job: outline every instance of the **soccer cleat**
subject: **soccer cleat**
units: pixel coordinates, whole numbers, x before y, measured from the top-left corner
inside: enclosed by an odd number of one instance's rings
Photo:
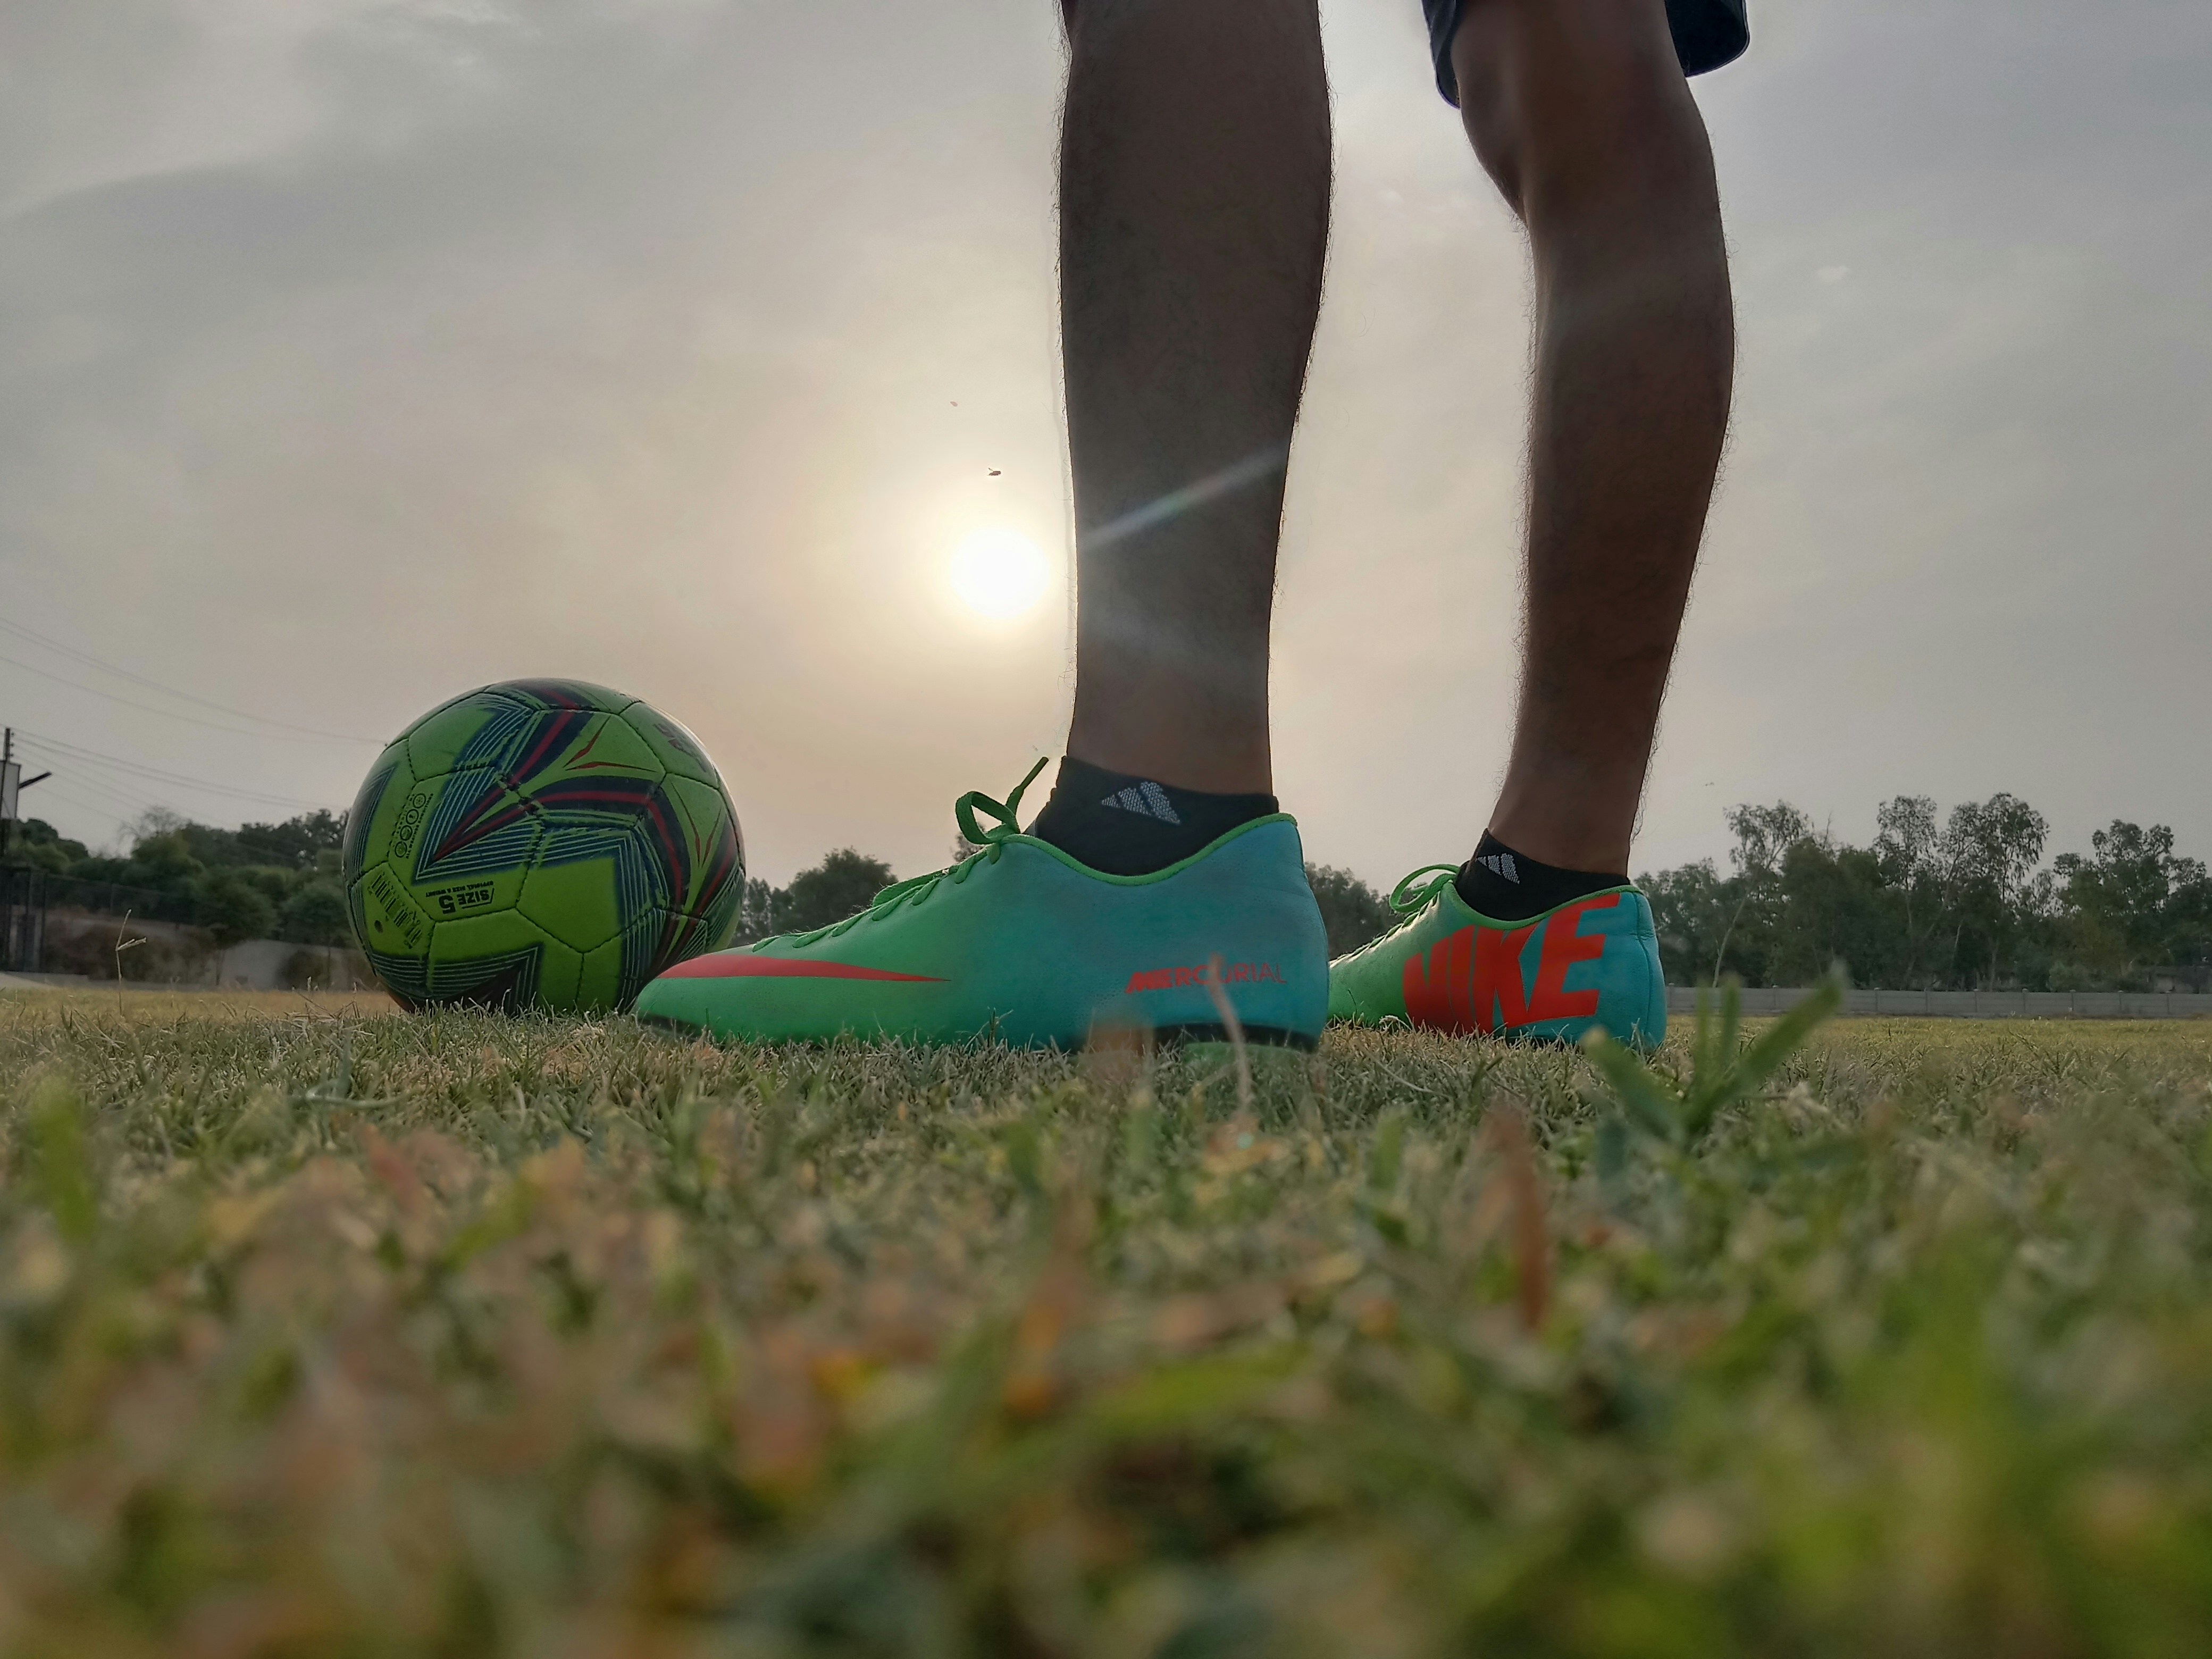
[[[1123,878],[1098,872],[1017,827],[1016,809],[1042,761],[1004,804],[971,792],[955,808],[963,834],[981,849],[954,867],[887,887],[865,911],[835,926],[692,958],[651,981],[635,1005],[641,1019],[726,1037],[763,1042],[887,1037],[930,1044],[994,1038],[1016,1046],[1076,1048],[1107,1030],[1218,1040],[1226,1033],[1216,995],[1224,997],[1248,1041],[1310,1049],[1316,1044],[1328,1006],[1327,936],[1304,871],[1297,824],[1287,814],[1263,816],[1228,832],[1196,854],[1154,874]]]
[[[1437,866],[1413,872],[1400,883],[1389,902],[1402,919],[1391,932],[1329,966],[1329,1017],[1370,1025],[1391,1018],[1457,1035],[1479,1032],[1516,1039],[1577,1042],[1594,1027],[1643,1050],[1664,1042],[1667,1000],[1652,915],[1646,897],[1632,885],[1613,888],[1563,904],[1530,921],[1499,921],[1479,915],[1461,898],[1454,884],[1455,866]]]

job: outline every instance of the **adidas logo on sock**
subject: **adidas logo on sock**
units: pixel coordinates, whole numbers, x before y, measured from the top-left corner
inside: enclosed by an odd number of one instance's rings
[[[1479,858],[1474,861],[1517,885],[1520,882],[1513,857],[1510,854],[1493,854]]]
[[[1181,824],[1182,821],[1161,786],[1151,781],[1146,781],[1135,787],[1123,789],[1102,799],[1101,806],[1132,812],[1172,825]]]

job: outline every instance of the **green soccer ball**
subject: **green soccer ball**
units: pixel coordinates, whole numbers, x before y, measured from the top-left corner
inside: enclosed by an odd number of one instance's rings
[[[449,1003],[556,1012],[625,1009],[648,981],[678,961],[726,945],[737,924],[745,880],[737,814],[717,771],[689,731],[640,701],[582,682],[534,679],[490,685],[450,701],[416,722],[382,753],[363,786],[346,824],[343,865],[354,927],[362,946],[392,995],[410,1009]]]

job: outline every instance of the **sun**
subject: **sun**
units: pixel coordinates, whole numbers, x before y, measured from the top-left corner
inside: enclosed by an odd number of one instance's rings
[[[954,550],[951,564],[951,588],[961,601],[974,614],[994,620],[1011,620],[1030,613],[1044,598],[1052,580],[1050,564],[1042,548],[1030,537],[1006,526],[979,530],[963,539]]]

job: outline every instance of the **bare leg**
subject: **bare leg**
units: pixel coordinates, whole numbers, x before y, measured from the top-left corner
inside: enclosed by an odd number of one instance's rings
[[[1724,436],[1733,374],[1733,310],[1710,144],[1671,46],[1661,0],[1471,0],[1452,51],[1468,131],[1484,164],[1528,230],[1535,270],[1537,328],[1530,452],[1524,673],[1510,763],[1491,828],[1501,841],[1539,860],[1577,871],[1625,872],[1656,724]]]
[[[1272,793],[1267,698],[1269,624],[1286,461],[1317,316],[1328,222],[1332,135],[1316,0],[1070,0],[1072,55],[1061,158],[1063,326],[1079,542],[1078,679],[1068,753],[1101,767],[1218,793]]]

